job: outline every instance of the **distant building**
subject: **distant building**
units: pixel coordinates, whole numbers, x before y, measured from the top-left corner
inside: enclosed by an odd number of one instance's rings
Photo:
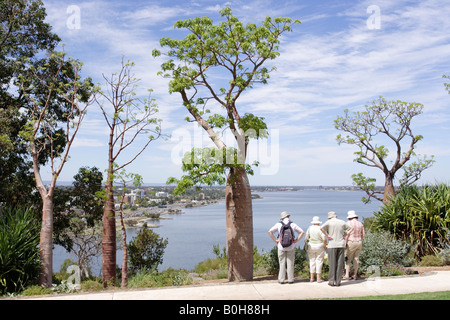
[[[124,203],[127,203],[134,204],[136,200],[144,198],[145,194],[145,190],[141,189],[133,189],[135,190],[131,190],[131,192],[124,195]]]
[[[166,192],[165,192],[159,191],[161,192],[156,192],[155,195],[155,197],[160,198],[164,198],[168,197],[168,193]]]

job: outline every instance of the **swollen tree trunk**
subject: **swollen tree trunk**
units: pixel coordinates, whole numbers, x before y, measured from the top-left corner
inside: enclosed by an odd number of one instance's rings
[[[40,285],[48,288],[52,288],[52,276],[53,254],[53,201],[51,197],[47,195],[48,196],[42,197],[43,201],[42,218],[41,230],[40,235],[40,255],[42,266],[40,277]]]
[[[231,168],[227,178],[226,195],[226,215],[227,239],[228,281],[249,281],[253,279],[253,228],[251,192],[249,183],[246,172],[243,168]]]
[[[387,172],[385,176],[385,181],[384,194],[383,203],[385,203],[389,202],[390,198],[395,195],[394,184],[394,176],[391,172]]]
[[[103,281],[103,285],[105,288],[109,285],[114,285],[116,277],[116,227],[115,214],[114,201],[112,181],[106,184],[107,196],[106,202],[104,207],[103,224],[102,249],[102,263]]]

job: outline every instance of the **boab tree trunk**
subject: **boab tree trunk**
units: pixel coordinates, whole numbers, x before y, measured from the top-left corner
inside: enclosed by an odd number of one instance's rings
[[[226,215],[227,237],[227,243],[228,277],[229,281],[248,281],[253,279],[253,232],[252,203],[251,192],[249,183],[246,172],[243,168],[231,168],[227,178],[226,195]]]

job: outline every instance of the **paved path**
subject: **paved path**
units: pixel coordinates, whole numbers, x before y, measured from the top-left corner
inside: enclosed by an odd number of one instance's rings
[[[300,281],[290,284],[281,285],[275,280],[254,281],[250,282],[213,284],[163,288],[128,290],[114,290],[95,293],[35,297],[28,299],[45,300],[283,300],[306,299],[366,296],[441,291],[450,291],[450,271],[433,271],[414,276],[383,278],[370,277],[370,279],[342,281],[340,287],[330,287],[325,280],[321,283]]]

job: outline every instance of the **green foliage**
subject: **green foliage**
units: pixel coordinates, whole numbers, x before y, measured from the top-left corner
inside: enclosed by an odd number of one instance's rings
[[[87,226],[92,228],[102,217],[102,213],[103,213],[101,200],[98,195],[102,188],[103,174],[95,167],[82,167],[74,177],[73,201],[72,205],[83,210],[84,214],[83,216],[86,220]]]
[[[31,296],[44,295],[53,294],[54,292],[53,290],[49,288],[45,288],[39,285],[33,285],[28,287],[24,290],[21,293],[22,296]]]
[[[269,70],[261,66],[263,61],[275,59],[279,54],[280,35],[287,31],[292,31],[292,23],[299,23],[298,19],[294,22],[289,18],[273,18],[267,17],[258,28],[253,22],[245,25],[234,16],[230,8],[226,7],[219,13],[226,19],[216,26],[209,17],[198,17],[176,22],[175,29],[188,29],[191,33],[182,40],[162,38],[160,42],[161,46],[170,48],[168,55],[183,63],[177,66],[172,59],[162,65],[162,75],[172,78],[169,85],[169,92],[179,92],[190,89],[199,82],[199,77],[209,68],[221,66],[235,73],[235,77],[229,82],[231,91],[227,92],[223,103],[233,103],[237,97],[232,95],[234,89],[241,92],[256,82],[266,83],[269,76]],[[161,54],[158,50],[153,50],[153,57]],[[221,93],[226,93],[225,88],[221,88]]]
[[[177,185],[172,194],[183,194],[191,187],[199,185],[207,185],[211,186],[215,184],[224,184],[226,180],[227,169],[232,168],[243,168],[247,174],[253,175],[252,166],[244,163],[236,148],[230,148],[218,149],[213,147],[211,148],[194,148],[189,152],[186,153],[182,161],[182,170],[187,173],[179,179],[172,177],[169,178],[166,183],[171,184],[175,183]]]
[[[13,208],[0,207],[0,292],[3,293],[7,292],[11,293],[20,291],[28,285],[37,280],[41,266],[40,261],[39,249],[38,249],[40,234],[40,228],[33,211],[29,209]]]
[[[294,269],[294,273],[299,273],[303,270],[305,263],[307,259],[307,254],[305,250],[297,247],[295,249]],[[273,275],[274,275],[278,274],[279,270],[278,248],[276,246],[272,248],[272,249],[268,254],[269,269],[268,272]]]
[[[375,217],[374,224],[378,229],[387,230],[397,238],[407,242],[416,247],[417,259],[427,254],[435,254],[448,247],[450,243],[449,236],[450,221],[447,214],[450,210],[450,186],[443,184],[436,185],[426,185],[422,187],[414,186],[405,186],[387,203],[382,206],[380,210],[374,214]]]
[[[147,228],[144,228],[132,239],[128,245],[129,271],[133,273],[136,273],[140,271],[149,271],[158,267],[163,261],[163,255],[169,240],[161,238],[158,234]]]
[[[143,270],[133,276],[129,279],[127,287],[130,288],[143,288],[156,287],[173,286],[177,286],[188,285],[192,283],[192,279],[189,274],[186,270],[182,269],[177,270],[172,268],[170,268],[164,271],[159,272],[154,269],[144,271]]]
[[[448,93],[450,94],[450,83],[444,83],[444,85]],[[443,75],[443,78],[450,79],[450,76],[447,75]]]
[[[160,46],[168,48],[167,55],[170,59],[162,63],[160,75],[170,79],[169,92],[180,92],[183,103],[193,118],[187,117],[186,121],[196,121],[207,133],[219,151],[213,151],[210,147],[203,150],[193,150],[185,156],[183,163],[183,171],[187,173],[180,179],[170,178],[167,183],[177,183],[176,193],[183,193],[190,187],[199,184],[224,184],[227,169],[238,167],[244,168],[247,173],[252,174],[250,166],[245,164],[247,146],[250,139],[266,138],[268,134],[264,118],[248,113],[241,116],[236,106],[236,102],[243,92],[258,83],[266,84],[274,67],[270,70],[263,64],[280,56],[279,49],[280,37],[283,33],[292,31],[292,25],[300,22],[287,18],[266,18],[259,27],[255,23],[242,24],[228,6],[219,12],[224,19],[216,25],[209,17],[199,17],[175,22],[175,29],[185,29],[190,33],[183,39],[161,38]],[[229,128],[236,138],[237,149],[227,147],[219,138],[224,129]],[[211,101],[216,104],[214,107],[220,106],[215,113],[206,117],[212,111],[205,106]],[[153,50],[153,57],[161,56],[160,50]],[[224,80],[222,74],[228,74],[228,81]],[[221,78],[214,77],[220,69]],[[199,155],[209,154],[206,158]],[[244,170],[239,170],[240,174],[244,174]],[[221,129],[220,133],[214,129]]]
[[[412,274],[415,272],[400,264],[392,263],[388,263],[381,266],[380,267],[380,276],[388,277],[393,276],[399,276]]]
[[[383,231],[384,232],[367,232],[363,244],[362,250],[360,256],[360,267],[361,271],[365,272],[369,266],[376,266],[380,267],[390,264],[410,265],[412,262],[408,260],[407,256],[410,246],[401,241],[396,239],[387,232]]]
[[[0,7],[0,108],[0,202],[15,206],[15,205],[30,206],[31,198],[30,194],[35,185],[31,162],[25,141],[19,136],[19,132],[29,119],[28,115],[25,111],[26,104],[20,92],[20,86],[17,80],[26,73],[30,65],[37,65],[45,51],[54,49],[60,41],[59,37],[51,31],[51,26],[45,22],[46,14],[44,4],[40,1],[29,1],[1,0]],[[44,156],[41,160],[45,162]]]
[[[420,263],[419,261],[419,266],[442,266],[443,264],[442,259],[439,257],[435,255],[426,255],[422,257]]]
[[[444,265],[450,265],[450,248],[447,248],[443,250],[437,255],[441,258],[443,266]]]

